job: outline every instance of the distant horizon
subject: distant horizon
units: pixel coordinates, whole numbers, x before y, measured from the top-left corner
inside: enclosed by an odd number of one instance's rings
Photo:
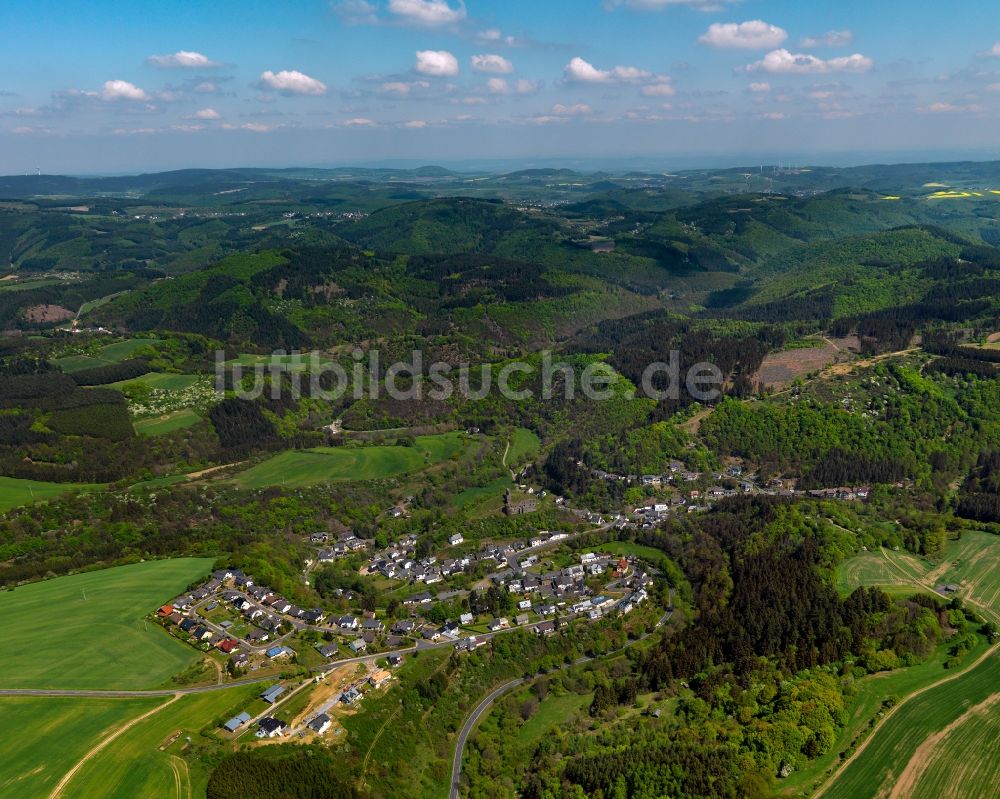
[[[925,2],[804,3],[793,0],[560,0],[496,3],[479,0],[303,0],[278,7],[266,0],[121,5],[107,0],[38,0],[33,4],[0,3],[0,29],[8,31],[0,62],[0,172],[99,175],[178,169],[287,164],[449,163],[475,165],[568,162],[603,164],[632,163],[667,170],[790,160],[839,166],[962,158],[959,153],[1000,155],[1000,32],[982,22],[995,16],[995,2],[967,0],[958,11]]]
[[[422,160],[415,158],[372,159],[349,162],[264,164],[196,165],[96,171],[15,172],[0,174],[0,178],[29,177],[63,177],[85,179],[115,178],[188,171],[261,170],[267,171],[302,170],[330,171],[355,169],[412,171],[420,169],[441,168],[459,174],[498,174],[535,169],[566,169],[583,174],[604,172],[621,174],[632,171],[654,174],[706,170],[723,170],[762,167],[853,169],[866,167],[974,163],[986,164],[1000,161],[1000,153],[980,152],[962,153],[897,153],[898,158],[878,158],[890,153],[867,153],[866,157],[856,158],[850,153],[815,153],[809,156],[792,153],[783,158],[759,158],[751,161],[748,155],[713,156],[692,154],[687,156],[639,156],[615,159],[597,156],[569,158],[453,159]]]

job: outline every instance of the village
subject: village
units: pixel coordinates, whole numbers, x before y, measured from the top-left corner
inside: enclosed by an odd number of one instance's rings
[[[356,706],[370,690],[379,690],[391,680],[391,670],[401,665],[407,654],[431,648],[451,647],[458,652],[474,651],[498,635],[520,630],[543,636],[552,636],[574,620],[594,622],[609,616],[628,614],[648,599],[655,575],[637,558],[594,552],[578,554],[576,563],[544,572],[540,553],[565,541],[569,534],[541,532],[527,541],[484,547],[475,559],[499,567],[483,582],[507,598],[508,614],[477,612],[476,605],[443,623],[431,623],[427,613],[440,598],[425,592],[414,594],[400,602],[405,618],[380,618],[372,610],[340,615],[317,608],[300,608],[239,569],[217,569],[207,581],[160,607],[153,615],[169,632],[224,663],[226,672],[235,679],[249,673],[262,680],[273,676],[276,682],[260,694],[258,703],[224,723],[223,735],[238,737],[255,726],[257,737],[266,740],[294,735],[324,735],[330,727],[332,711]],[[312,684],[319,686],[311,695],[308,717],[279,720],[272,710]],[[409,553],[416,541],[406,538],[373,558],[384,574],[386,561],[410,565]],[[362,548],[352,533],[345,533],[333,547],[352,553]],[[444,599],[474,596],[469,590],[447,594]],[[430,568],[448,568],[431,558]],[[417,580],[411,565],[406,579]]]
[[[763,485],[738,462],[717,473],[693,472],[676,460],[666,475],[620,475],[592,469],[594,478],[642,486],[650,496],[644,503],[609,516],[571,507],[564,498],[552,495],[548,500],[586,526],[569,532],[540,530],[526,538],[496,542],[467,541],[461,532],[452,533],[438,550],[418,557],[419,536],[410,533],[378,549],[352,531],[311,533],[305,541],[316,553],[305,562],[304,580],[308,586],[310,570],[346,560],[361,578],[398,586],[402,594],[380,611],[356,606],[348,613],[298,605],[239,569],[217,569],[208,580],[159,608],[154,616],[169,632],[222,662],[230,677],[252,674],[259,679],[273,678],[277,681],[260,694],[259,703],[225,722],[223,734],[238,737],[254,727],[260,740],[327,734],[336,711],[356,706],[368,692],[384,688],[407,654],[429,648],[451,647],[458,652],[472,652],[495,637],[518,629],[549,637],[577,619],[589,623],[630,613],[649,598],[657,572],[635,556],[581,550],[575,539],[586,534],[654,528],[672,514],[707,511],[719,500],[743,494],[802,496],[864,502],[870,492],[866,486],[806,491],[795,489],[794,481],[771,479]],[[280,720],[272,710],[311,684],[321,685],[303,714]],[[521,484],[519,499],[505,495],[505,514],[531,513],[546,492]],[[358,598],[350,591],[337,589],[339,604],[354,604]],[[398,504],[385,513],[390,519],[406,516],[405,508]]]

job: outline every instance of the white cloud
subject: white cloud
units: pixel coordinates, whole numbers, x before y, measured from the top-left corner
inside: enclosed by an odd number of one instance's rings
[[[851,45],[854,40],[854,35],[852,31],[846,30],[831,30],[819,36],[809,36],[802,38],[799,44],[804,48],[829,47],[845,47]]]
[[[343,121],[343,125],[347,127],[374,127],[378,124],[373,120],[368,118],[358,117]]]
[[[766,112],[759,115],[759,118],[769,120],[784,120],[786,115],[782,112],[778,112],[774,111],[772,112]]]
[[[193,92],[204,94],[215,94],[220,92],[220,88],[218,84],[212,81],[201,81],[193,87]]]
[[[348,24],[356,25],[369,24],[377,24],[378,19],[375,7],[366,0],[343,0],[331,4],[332,10],[344,21]]]
[[[610,72],[598,69],[588,62],[579,57],[574,57],[565,68],[564,72],[566,79],[579,82],[595,83],[610,82]]]
[[[454,55],[447,51],[424,50],[416,52],[416,62],[414,66],[415,71],[421,74],[437,77],[455,76],[459,74],[459,64]]]
[[[824,60],[809,54],[793,54],[784,48],[769,51],[761,60],[749,65],[744,69],[748,72],[760,71],[776,74],[822,74],[834,72],[864,72],[870,70],[874,64],[873,59],[860,54],[856,54]]]
[[[504,35],[500,29],[496,28],[481,30],[476,35],[476,39],[481,42],[488,43],[501,43],[507,46],[513,47],[524,43],[513,35]]]
[[[193,118],[204,120],[218,120],[221,116],[218,111],[212,108],[203,108],[193,114]]]
[[[918,109],[920,113],[930,114],[979,113],[983,111],[982,107],[976,104],[960,105],[944,102],[937,102]]]
[[[168,55],[153,55],[146,58],[147,63],[158,68],[214,68],[222,65],[214,61],[199,52],[182,50]]]
[[[460,2],[457,7],[452,7],[447,0],[390,0],[388,10],[402,21],[423,26],[433,26],[450,25],[465,19],[466,13],[464,2]]]
[[[993,92],[1000,92],[1000,83],[992,83],[987,86],[986,89]]]
[[[142,89],[127,81],[117,79],[106,81],[103,85],[101,93],[101,97],[106,100],[112,101],[117,100],[140,101],[145,101],[149,99],[149,95]]]
[[[157,133],[156,129],[149,127],[144,127],[142,128],[135,128],[131,129],[121,128],[117,128],[112,131],[113,135],[119,136],[134,135],[151,135]]]
[[[749,91],[756,93],[765,93],[771,91],[771,87],[770,83],[764,82],[753,82],[749,84]]]
[[[641,94],[648,97],[669,97],[675,95],[676,91],[669,79],[665,76],[660,76],[655,83],[644,86],[641,90]]]
[[[998,41],[988,50],[978,54],[984,57],[1000,57],[1000,41]]]
[[[494,54],[482,54],[471,56],[471,65],[474,71],[483,73],[504,74],[511,74],[514,70],[513,64],[507,59],[500,55]]]
[[[426,90],[432,86],[429,82],[421,80],[422,81],[392,81],[384,83],[380,86],[379,90],[384,93],[393,94],[400,96],[406,96],[417,90]]]
[[[728,3],[740,2],[740,0],[605,0],[604,5],[607,10],[612,10],[620,6],[639,11],[658,11],[673,7],[687,7],[703,11],[720,11]]]
[[[423,120],[411,120],[404,123],[403,127],[411,129],[421,129],[427,127],[427,122]]]
[[[637,82],[653,78],[653,74],[632,66],[617,66],[609,70],[598,69],[580,57],[574,57],[566,66],[564,72],[565,79],[572,82],[593,83]]]
[[[490,93],[499,95],[514,94],[529,94],[535,92],[540,87],[537,82],[525,79],[521,79],[511,83],[502,78],[492,78],[487,81],[487,88]]]
[[[276,73],[270,70],[261,73],[259,84],[261,88],[274,90],[286,94],[294,94],[318,96],[326,93],[328,87],[324,83],[297,70],[282,70]]]
[[[576,104],[569,106],[557,103],[552,108],[552,114],[560,116],[573,116],[588,115],[592,113],[592,107],[586,104]]]
[[[787,39],[788,33],[783,29],[758,19],[739,23],[713,23],[699,39],[700,43],[719,49],[764,49],[775,48]]]

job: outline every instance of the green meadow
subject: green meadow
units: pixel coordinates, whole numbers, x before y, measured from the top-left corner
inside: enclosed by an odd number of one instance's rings
[[[514,485],[509,475],[504,475],[484,485],[468,488],[459,493],[454,499],[452,504],[459,509],[467,509],[477,505],[489,503],[491,506],[496,505],[495,509],[499,509],[502,503],[502,497],[505,491]]]
[[[851,701],[846,711],[845,726],[839,731],[832,747],[801,771],[796,772],[780,782],[780,796],[804,796],[809,787],[816,787],[839,761],[839,753],[844,751],[866,731],[870,721],[880,713],[883,700],[889,696],[901,699],[938,682],[954,673],[943,666],[949,656],[950,645],[944,641],[926,661],[911,667],[869,675],[857,681]],[[987,651],[988,645],[985,638],[977,636],[975,645],[961,660],[953,671],[968,667]]]
[[[111,365],[128,359],[139,349],[145,346],[159,343],[158,339],[151,339],[135,338],[102,346],[95,355],[74,355],[56,359],[53,361],[63,372],[72,372],[95,367]]]
[[[294,487],[332,481],[383,479],[411,473],[462,454],[470,443],[464,433],[448,433],[437,435],[416,437],[414,446],[390,445],[323,447],[283,452],[235,476],[233,481],[245,488],[257,489],[277,485]]]
[[[940,770],[954,778],[954,770],[970,764],[960,758],[972,746],[978,754],[972,765],[986,769],[986,780],[962,783],[960,795],[968,799],[990,799],[996,796],[994,790],[998,774],[996,759],[988,754],[995,745],[995,707],[975,709],[994,696],[1000,680],[1000,653],[994,649],[986,659],[956,679],[936,685],[900,707],[874,735],[869,744],[822,795],[828,799],[866,799],[888,795],[894,784],[910,776],[918,787],[925,777],[937,783]],[[931,735],[947,732],[932,750],[937,765],[931,773],[925,773],[917,750]],[[970,743],[964,727],[971,721],[977,722],[971,729],[975,739]],[[925,790],[905,792],[907,796],[931,795]],[[983,724],[981,716],[992,714],[994,723]],[[950,747],[951,739],[960,745]]]
[[[193,426],[202,420],[200,415],[189,407],[167,413],[160,416],[135,420],[132,425],[139,436],[150,436],[163,435]]]
[[[163,702],[162,698],[119,699],[84,697],[17,697],[0,697],[0,734],[4,741],[4,754],[0,761],[0,795],[7,799],[36,799],[47,796],[59,781],[86,752],[115,729]]]
[[[519,466],[537,454],[541,445],[541,440],[533,431],[526,428],[516,428],[511,437],[509,450],[507,454],[507,465],[513,468]]]
[[[76,490],[92,489],[98,487],[91,484],[63,483],[55,483],[13,478],[0,476],[0,512],[41,500],[45,500]]]
[[[0,594],[0,618],[5,619],[5,639],[13,643],[0,661],[0,688],[139,689],[155,688],[199,659],[198,651],[170,637],[164,630],[144,617],[210,571],[213,561],[205,557],[151,561],[63,577],[22,586]]]
[[[938,563],[931,563],[912,554],[884,549],[863,553],[847,560],[838,567],[837,577],[838,587],[845,595],[861,585],[877,585],[894,595],[933,590],[934,586],[944,583],[958,585],[958,596],[968,601],[994,621],[1000,621],[1000,536],[981,531],[963,531],[960,538],[947,542],[944,558]]]
[[[152,389],[171,391],[183,390],[193,385],[199,380],[200,376],[193,374],[182,374],[151,372],[139,377],[110,384],[111,387],[120,388],[141,383]]]
[[[60,799],[193,799],[205,796],[208,772],[201,758],[185,758],[183,751],[188,735],[196,741],[204,728],[214,729],[219,723],[245,709],[260,690],[257,686],[242,686],[200,694],[187,695],[169,704],[160,698],[161,709],[141,721],[83,765],[66,786]],[[178,733],[178,738],[169,745],[165,745]]]

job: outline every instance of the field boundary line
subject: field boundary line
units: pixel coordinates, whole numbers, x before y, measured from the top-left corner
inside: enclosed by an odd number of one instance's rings
[[[167,701],[128,722],[103,739],[84,755],[60,780],[49,795],[47,799],[58,799],[68,784],[81,768],[111,743],[134,726],[158,712],[181,698],[181,694],[175,694]]]
[[[1000,693],[994,693],[981,702],[969,708],[942,729],[928,736],[917,748],[900,773],[889,795],[889,799],[904,799],[908,796],[912,795],[912,791],[931,764],[930,752],[940,743],[970,719],[987,711],[1000,700]]]
[[[885,713],[881,720],[874,725],[868,735],[848,758],[843,761],[840,765],[817,790],[813,795],[813,799],[820,799],[835,783],[847,768],[868,746],[888,720],[892,718],[898,710],[914,699],[930,690],[957,679],[974,669],[996,654],[997,650],[996,645],[991,645],[981,656],[961,670],[916,690],[905,697]]]

